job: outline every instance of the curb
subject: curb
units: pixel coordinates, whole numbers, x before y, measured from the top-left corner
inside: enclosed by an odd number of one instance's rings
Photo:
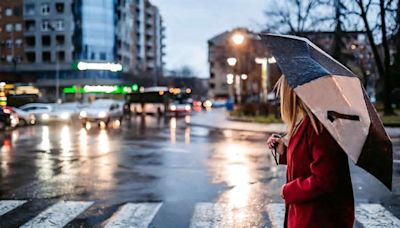
[[[219,130],[228,130],[235,131],[248,132],[263,133],[267,134],[278,133],[284,133],[281,131],[275,131],[261,130],[243,129],[234,128],[224,127],[219,127],[202,124],[195,123],[191,123],[188,125],[192,126],[203,127],[210,129]]]

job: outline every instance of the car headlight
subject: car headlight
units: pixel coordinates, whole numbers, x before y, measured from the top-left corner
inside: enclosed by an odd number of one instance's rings
[[[190,111],[191,109],[190,105],[186,105],[185,108],[186,111]]]
[[[80,113],[80,117],[84,118],[87,117],[87,113],[85,111],[81,111]]]
[[[176,106],[175,105],[171,105],[170,108],[171,111],[176,111]]]
[[[99,118],[105,118],[107,115],[107,113],[105,112],[100,112],[98,115]]]
[[[61,119],[64,120],[68,120],[70,118],[70,114],[65,112],[66,113],[62,113],[61,115]]]
[[[44,120],[49,120],[49,115],[45,113],[41,115],[41,119]]]

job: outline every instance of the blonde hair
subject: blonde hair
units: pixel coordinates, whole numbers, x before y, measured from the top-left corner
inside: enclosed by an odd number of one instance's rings
[[[310,119],[311,123],[317,134],[319,134],[320,130],[320,126],[317,125],[318,122],[315,117],[310,110],[295,93],[293,88],[289,85],[287,80],[283,74],[275,86],[277,90],[277,94],[279,94],[280,98],[280,104],[281,116],[283,121],[288,127],[288,135],[289,137],[295,133],[297,129],[296,128],[297,123],[301,118],[306,116]]]

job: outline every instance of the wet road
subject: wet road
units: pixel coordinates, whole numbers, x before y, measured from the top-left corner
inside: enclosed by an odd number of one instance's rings
[[[26,127],[0,134],[1,151],[0,208],[0,227],[16,227],[24,224],[28,227],[54,226],[81,227],[106,226],[111,227],[145,227],[149,225],[156,227],[261,227],[281,224],[282,204],[279,195],[280,186],[284,183],[285,167],[277,167],[264,145],[267,134],[226,130],[216,130],[188,125],[191,117],[159,119],[148,116],[134,118],[110,129],[83,129],[78,125],[58,125]],[[381,225],[386,221],[388,226],[400,224],[400,181],[400,163],[395,163],[394,189],[393,194],[359,168],[352,166],[352,175],[355,195],[358,207],[358,217],[357,226]],[[400,159],[398,152],[400,144],[398,139],[393,139],[396,146],[396,159]],[[378,221],[374,216],[382,217]]]

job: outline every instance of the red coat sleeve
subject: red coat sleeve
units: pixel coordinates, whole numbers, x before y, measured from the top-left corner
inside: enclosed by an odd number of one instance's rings
[[[283,154],[279,156],[279,164],[286,165],[287,163],[287,148],[285,145],[284,149],[284,153]]]
[[[339,146],[326,129],[324,129],[318,135],[315,131],[313,127],[309,126],[307,132],[308,136],[309,150],[311,154],[312,160],[310,164],[311,176],[298,178],[284,185],[283,192],[283,196],[286,203],[292,204],[301,203],[313,200],[324,195],[334,190],[339,179],[337,171],[340,166],[339,153],[343,153]]]

